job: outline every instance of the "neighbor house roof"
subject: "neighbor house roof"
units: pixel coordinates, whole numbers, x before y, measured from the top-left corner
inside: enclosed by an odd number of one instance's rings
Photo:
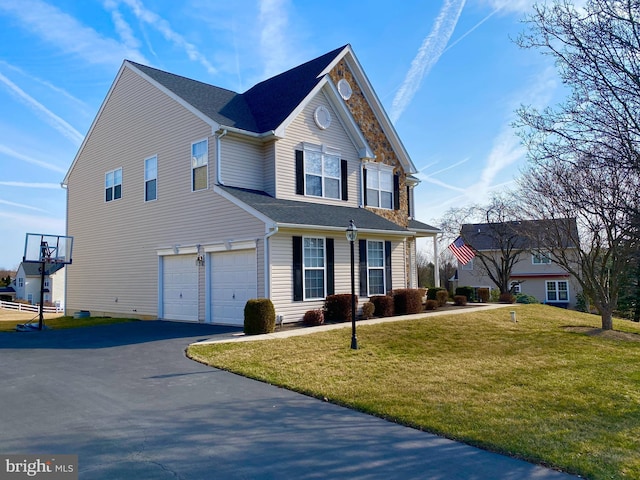
[[[21,265],[24,272],[26,276],[40,276],[41,274],[40,269],[41,263],[22,262]],[[55,273],[59,270],[64,267],[64,264],[55,263],[53,264],[47,264],[46,268],[45,275],[51,275]]]
[[[545,219],[543,220],[527,220],[508,222],[472,224],[464,224],[461,229],[461,235],[465,242],[476,250],[482,251],[499,250],[501,243],[500,239],[508,238],[511,247],[521,250],[528,250],[562,248],[573,248],[577,246],[578,236],[576,219]]]
[[[279,225],[298,226],[302,228],[314,227],[346,229],[352,219],[359,230],[376,231],[401,234],[415,231],[435,233],[439,230],[426,224],[415,221],[406,229],[364,208],[358,208],[281,199],[275,198],[261,191],[225,186],[215,186],[218,191],[232,196],[247,206]]]

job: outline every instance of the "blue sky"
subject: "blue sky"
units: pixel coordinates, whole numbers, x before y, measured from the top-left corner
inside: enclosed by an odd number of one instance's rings
[[[536,52],[520,50],[512,41],[522,29],[522,16],[531,9],[532,0],[471,0],[333,1],[312,2],[287,0],[184,0],[179,2],[154,0],[0,0],[0,268],[15,268],[21,260],[26,232],[65,234],[66,194],[60,185],[124,58],[243,93],[257,82],[350,42],[419,172],[422,183],[416,191],[416,218],[432,225],[448,208],[483,201],[493,191],[508,188],[525,163],[525,155],[510,125],[519,104],[548,105],[561,89],[550,59]]]

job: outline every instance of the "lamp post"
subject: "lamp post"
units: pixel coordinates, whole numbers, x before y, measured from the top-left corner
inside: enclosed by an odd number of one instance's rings
[[[354,252],[354,243],[357,237],[357,229],[353,220],[350,220],[349,226],[346,230],[346,239],[350,242],[351,264],[351,310],[352,332],[351,349],[358,349],[356,330],[356,311],[355,288],[355,275]]]

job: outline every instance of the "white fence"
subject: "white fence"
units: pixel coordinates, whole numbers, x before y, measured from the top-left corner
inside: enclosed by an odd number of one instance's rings
[[[34,305],[19,303],[10,302],[4,301],[0,301],[0,308],[10,310],[38,313],[39,313],[39,305]],[[43,306],[43,313],[62,313],[64,309],[59,306]]]

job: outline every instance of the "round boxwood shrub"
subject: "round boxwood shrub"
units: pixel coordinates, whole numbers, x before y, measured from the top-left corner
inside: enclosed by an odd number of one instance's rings
[[[258,298],[256,299],[249,299],[245,305],[244,312],[244,333],[247,335],[270,333],[275,331],[275,325],[276,315],[274,306],[270,299],[264,298]]]
[[[393,297],[384,295],[377,295],[370,297],[370,301],[374,304],[375,308],[376,315],[379,317],[389,317],[394,315],[394,301]]]
[[[316,326],[324,324],[324,312],[320,309],[315,310],[310,310],[305,313],[303,317],[303,324],[309,326]]]
[[[427,291],[427,300],[437,300],[437,292],[441,291],[445,291],[446,293],[446,289],[439,287],[429,287]]]
[[[449,292],[445,289],[443,289],[436,292],[436,296],[435,300],[436,300],[438,306],[442,306],[446,305],[447,302],[449,297]]]
[[[411,289],[407,288],[405,289],[400,289],[394,290],[390,293],[394,300],[394,310],[396,315],[413,314],[420,313],[422,310],[422,296],[419,289]]]
[[[427,300],[425,305],[425,309],[428,311],[431,310],[436,310],[438,307],[438,302],[435,300]]]
[[[324,308],[324,316],[327,321],[338,322],[345,322],[351,320],[351,312],[352,298],[351,294],[336,294],[332,295],[328,295],[325,299]],[[358,296],[355,295],[356,310],[358,305]]]
[[[499,298],[499,302],[502,303],[514,303],[516,299],[514,295],[509,292],[505,292],[500,294]]]
[[[463,306],[467,305],[467,297],[464,295],[455,295],[454,298],[454,305],[459,306]]]
[[[478,288],[478,293],[479,301],[483,303],[487,303],[489,301],[490,295],[490,289],[485,287],[481,287],[483,288]]]
[[[472,301],[474,297],[474,288],[469,286],[463,286],[461,287],[457,287],[455,291],[455,295],[462,295],[466,297],[468,301]]]
[[[536,304],[540,302],[534,297],[530,295],[524,294],[517,294],[516,297],[516,303],[525,304]]]
[[[375,310],[375,305],[371,302],[367,302],[363,304],[362,309],[362,318],[365,319],[369,319],[373,317]]]

